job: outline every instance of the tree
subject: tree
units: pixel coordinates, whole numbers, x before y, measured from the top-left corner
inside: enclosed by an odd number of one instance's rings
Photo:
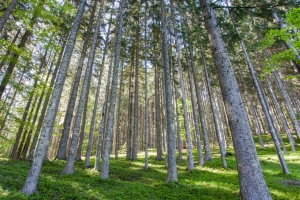
[[[202,9],[202,13],[204,18],[205,26],[208,32],[212,54],[217,71],[222,93],[233,141],[238,170],[241,195],[243,199],[271,199],[271,197],[264,179],[254,144],[252,137],[251,130],[246,114],[242,99],[228,55],[223,39],[222,39],[214,11],[211,8],[211,4],[209,0],[200,0],[200,4]]]
[[[22,189],[22,193],[24,193],[30,197],[36,189],[38,179],[44,158],[46,153],[48,149],[49,143],[53,128],[55,117],[57,112],[58,106],[62,91],[67,72],[76,38],[80,23],[82,15],[84,11],[86,0],[81,0],[71,29],[68,41],[66,45],[66,49],[63,56],[62,61],[59,72],[57,77],[52,95],[46,116],[41,135],[32,164]]]

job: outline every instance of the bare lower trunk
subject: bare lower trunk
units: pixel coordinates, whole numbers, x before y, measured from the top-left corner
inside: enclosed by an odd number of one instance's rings
[[[118,32],[116,40],[115,55],[113,73],[111,88],[110,93],[110,102],[108,112],[108,116],[106,128],[106,134],[104,144],[104,150],[102,158],[103,159],[101,167],[100,177],[103,179],[107,179],[109,175],[110,150],[111,148],[112,129],[113,127],[114,117],[116,98],[116,94],[118,79],[119,64],[120,58],[121,41],[122,37],[123,22],[124,12],[124,5],[126,1],[127,0],[122,0],[120,6],[118,24]]]
[[[25,182],[22,189],[22,193],[24,193],[30,197],[36,189],[37,184],[41,169],[43,160],[47,152],[53,128],[54,122],[58,107],[62,91],[70,61],[77,34],[84,9],[86,0],[81,0],[77,11],[76,16],[73,23],[68,41],[66,45],[66,50],[63,57],[62,62],[53,91],[48,110],[46,115],[44,124],[41,135],[41,138],[38,144],[37,150],[30,169]]]
[[[67,157],[67,147],[69,135],[69,133],[71,129],[71,122],[73,118],[74,108],[75,110],[75,105],[81,77],[82,75],[82,71],[87,50],[91,32],[92,28],[92,23],[93,23],[96,10],[97,4],[98,1],[95,1],[91,14],[87,31],[85,39],[83,45],[79,61],[77,67],[77,69],[73,84],[72,90],[70,95],[70,99],[68,105],[64,121],[62,135],[60,140],[56,158],[59,159],[65,160]]]
[[[178,180],[177,176],[176,161],[176,135],[174,123],[173,108],[171,101],[172,94],[171,93],[171,83],[169,73],[170,75],[169,61],[168,48],[167,39],[166,26],[165,11],[164,0],[160,0],[162,17],[161,22],[161,31],[163,43],[162,46],[163,67],[165,79],[166,103],[166,109],[167,131],[167,164],[168,162],[167,171],[167,182],[173,182],[173,181],[177,182]]]
[[[262,171],[252,137],[251,129],[248,121],[238,85],[234,74],[224,42],[221,37],[220,30],[217,23],[215,14],[213,9],[211,9],[211,4],[209,0],[200,0],[206,28],[209,34],[210,46],[217,71],[227,115],[232,135],[238,171],[241,195],[242,199],[272,199],[262,173]]]

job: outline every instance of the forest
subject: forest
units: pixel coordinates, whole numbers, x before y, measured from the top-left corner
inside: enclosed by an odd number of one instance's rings
[[[0,199],[245,199],[249,200],[288,199],[300,199],[300,122],[300,2],[296,0],[89,0],[2,0],[0,7]]]

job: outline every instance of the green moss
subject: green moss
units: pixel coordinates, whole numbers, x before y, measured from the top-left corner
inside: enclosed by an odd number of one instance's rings
[[[91,168],[84,168],[84,161],[76,163],[74,175],[59,175],[64,165],[64,161],[44,161],[42,171],[36,191],[29,199],[107,199],[197,199],[240,199],[235,157],[230,155],[227,158],[228,169],[224,169],[217,149],[215,148],[213,161],[205,163],[204,167],[197,166],[193,171],[186,171],[186,160],[177,161],[178,178],[180,182],[166,183],[167,172],[165,166],[165,161],[155,161],[155,152],[150,151],[149,164],[149,170],[144,170],[144,154],[139,154],[138,160],[134,162],[128,161],[122,156],[117,161],[112,157],[110,165],[110,175],[108,180],[104,180],[100,179],[98,171],[95,171]],[[300,153],[289,153],[284,155],[291,174],[287,175],[282,173],[274,148],[271,144],[266,144],[266,149],[261,149],[257,147],[259,157],[264,175],[273,199],[300,199],[299,189],[300,177],[299,165]],[[24,182],[31,164],[30,162],[0,158],[0,199],[27,199],[27,197],[19,192]],[[194,149],[194,159],[196,165],[197,155],[197,151]],[[269,140],[268,136],[264,136],[264,142]],[[228,152],[234,152],[233,149],[228,148]],[[91,162],[93,166],[94,159]]]

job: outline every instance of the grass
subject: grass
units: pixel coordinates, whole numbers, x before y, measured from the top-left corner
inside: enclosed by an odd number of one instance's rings
[[[228,168],[224,170],[216,148],[214,152],[215,158],[211,161],[206,163],[204,167],[197,167],[192,171],[186,171],[186,160],[178,161],[177,166],[179,183],[173,183],[169,184],[165,182],[167,174],[165,166],[165,161],[155,161],[155,151],[150,151],[149,155],[149,170],[144,170],[144,161],[142,152],[138,157],[138,160],[134,162],[125,160],[125,156],[121,156],[116,162],[112,156],[110,166],[110,178],[107,180],[100,179],[99,172],[92,169],[83,167],[84,162],[77,162],[74,175],[60,175],[65,163],[64,161],[44,161],[42,171],[38,185],[37,190],[29,199],[102,199],[213,199],[240,199],[236,165],[234,156],[228,156],[227,159]],[[273,199],[300,199],[300,195],[299,191],[300,187],[300,152],[286,154],[285,158],[291,174],[287,175],[282,173],[274,148],[271,144],[266,144],[266,149],[257,148],[263,172]],[[19,192],[24,182],[31,164],[29,161],[21,161],[10,159],[0,158],[0,199],[28,199],[27,197]],[[195,149],[194,154],[195,163],[197,153]],[[234,152],[230,148],[228,152]]]

